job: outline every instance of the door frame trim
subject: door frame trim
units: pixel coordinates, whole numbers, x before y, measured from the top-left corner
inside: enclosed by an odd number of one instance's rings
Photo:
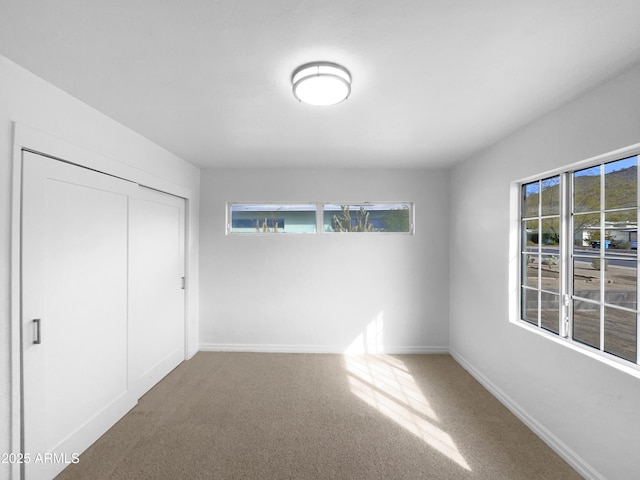
[[[22,401],[22,363],[20,333],[21,307],[21,250],[22,166],[24,150],[52,158],[134,182],[140,185],[177,196],[185,199],[185,275],[189,285],[190,275],[190,253],[188,247],[192,236],[190,231],[192,210],[192,202],[196,199],[192,190],[116,160],[94,152],[20,123],[13,121],[13,137],[11,199],[10,290],[10,374],[11,395],[10,442],[11,451],[16,453],[22,451],[23,428],[24,424]],[[197,336],[190,330],[197,329],[196,325],[190,326],[189,311],[197,312],[197,295],[187,295],[185,297],[185,360],[197,353]],[[22,469],[20,464],[14,463],[11,467],[11,478],[16,479],[22,478]]]

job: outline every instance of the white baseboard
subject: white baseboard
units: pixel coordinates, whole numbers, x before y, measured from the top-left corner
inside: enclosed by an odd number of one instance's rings
[[[607,480],[581,457],[527,412],[510,397],[473,366],[454,350],[450,349],[450,355],[470,374],[507,408],[539,437],[562,458],[568,463],[581,475],[585,478],[591,480]]]
[[[345,353],[345,347],[319,345],[300,345],[278,344],[235,344],[227,343],[223,344],[211,343],[200,344],[199,351],[208,352],[245,352],[268,353]],[[394,347],[385,347],[383,352],[376,352],[374,353],[395,354],[448,354],[449,350],[448,346],[425,346],[421,347],[405,346],[398,346]]]
[[[137,374],[137,372],[131,372],[131,378],[134,378],[136,398],[140,398],[145,394],[183,361],[185,360],[185,355],[183,349],[178,349],[152,367],[142,374]]]

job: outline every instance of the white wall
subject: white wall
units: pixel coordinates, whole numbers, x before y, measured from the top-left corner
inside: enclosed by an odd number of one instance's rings
[[[75,146],[91,151],[134,169],[148,178],[156,178],[160,182],[170,182],[193,192],[189,221],[191,238],[189,267],[191,276],[189,296],[189,321],[191,328],[193,344],[197,344],[198,241],[199,185],[199,172],[196,168],[21,68],[3,57],[0,57],[0,226],[0,251],[2,256],[0,263],[0,452],[11,452],[10,423],[12,391],[11,386],[11,302],[10,281],[11,201],[13,142],[13,122],[17,122],[55,137]],[[0,467],[0,478],[10,478],[9,465],[3,463]]]
[[[273,170],[209,169],[202,173],[201,260],[201,320],[200,339],[202,349],[343,352],[356,341],[392,352],[413,352],[448,349],[448,175],[447,171],[347,170]],[[302,202],[415,201],[416,231],[414,236],[385,234],[225,235],[225,202]],[[381,331],[382,336],[375,337],[374,331]]]
[[[640,380],[516,326],[508,322],[509,224],[509,188],[512,181],[640,142],[640,66],[542,118],[503,140],[485,152],[456,166],[451,173],[451,201],[452,205],[450,279],[450,338],[452,353],[530,421],[544,435],[583,468],[583,474],[596,478],[619,479],[639,478],[640,465]]]

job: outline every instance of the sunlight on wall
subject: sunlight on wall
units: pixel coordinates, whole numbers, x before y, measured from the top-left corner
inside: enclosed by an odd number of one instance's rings
[[[381,354],[383,331],[383,316],[382,311],[356,339],[348,349],[344,358],[351,391],[360,399],[383,414],[439,452],[470,472],[471,469],[457,448],[451,436],[437,426],[439,419],[403,362],[396,358]]]
[[[383,337],[384,319],[384,312],[380,311],[376,317],[371,321],[363,332],[357,336],[355,340],[351,344],[344,352],[348,354],[373,353],[379,354],[384,353]]]

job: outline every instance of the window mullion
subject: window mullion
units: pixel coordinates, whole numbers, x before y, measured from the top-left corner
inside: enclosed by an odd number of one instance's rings
[[[324,228],[324,203],[318,202],[315,203],[316,209],[316,232],[323,234],[325,233]]]
[[[571,191],[569,177],[569,173],[565,173],[560,176],[560,226],[561,236],[559,248],[560,286],[560,316],[559,335],[565,338],[569,336],[569,329],[571,306],[570,296],[571,289],[569,283],[569,273],[571,269],[570,265],[572,256],[571,249],[573,242],[572,227],[570,205],[571,205],[569,196]]]
[[[537,291],[538,301],[537,324],[538,328],[542,326],[542,260],[542,246],[543,242],[542,219],[542,180],[538,180],[538,185],[538,240],[537,250],[538,258],[538,270]]]
[[[600,248],[599,252],[600,262],[600,268],[599,272],[600,280],[600,338],[599,347],[600,351],[604,352],[604,342],[605,334],[604,330],[605,326],[604,316],[605,310],[605,283],[606,279],[605,274],[606,271],[605,256],[607,242],[606,237],[606,227],[605,223],[606,219],[605,208],[605,165],[601,163],[600,168]]]

